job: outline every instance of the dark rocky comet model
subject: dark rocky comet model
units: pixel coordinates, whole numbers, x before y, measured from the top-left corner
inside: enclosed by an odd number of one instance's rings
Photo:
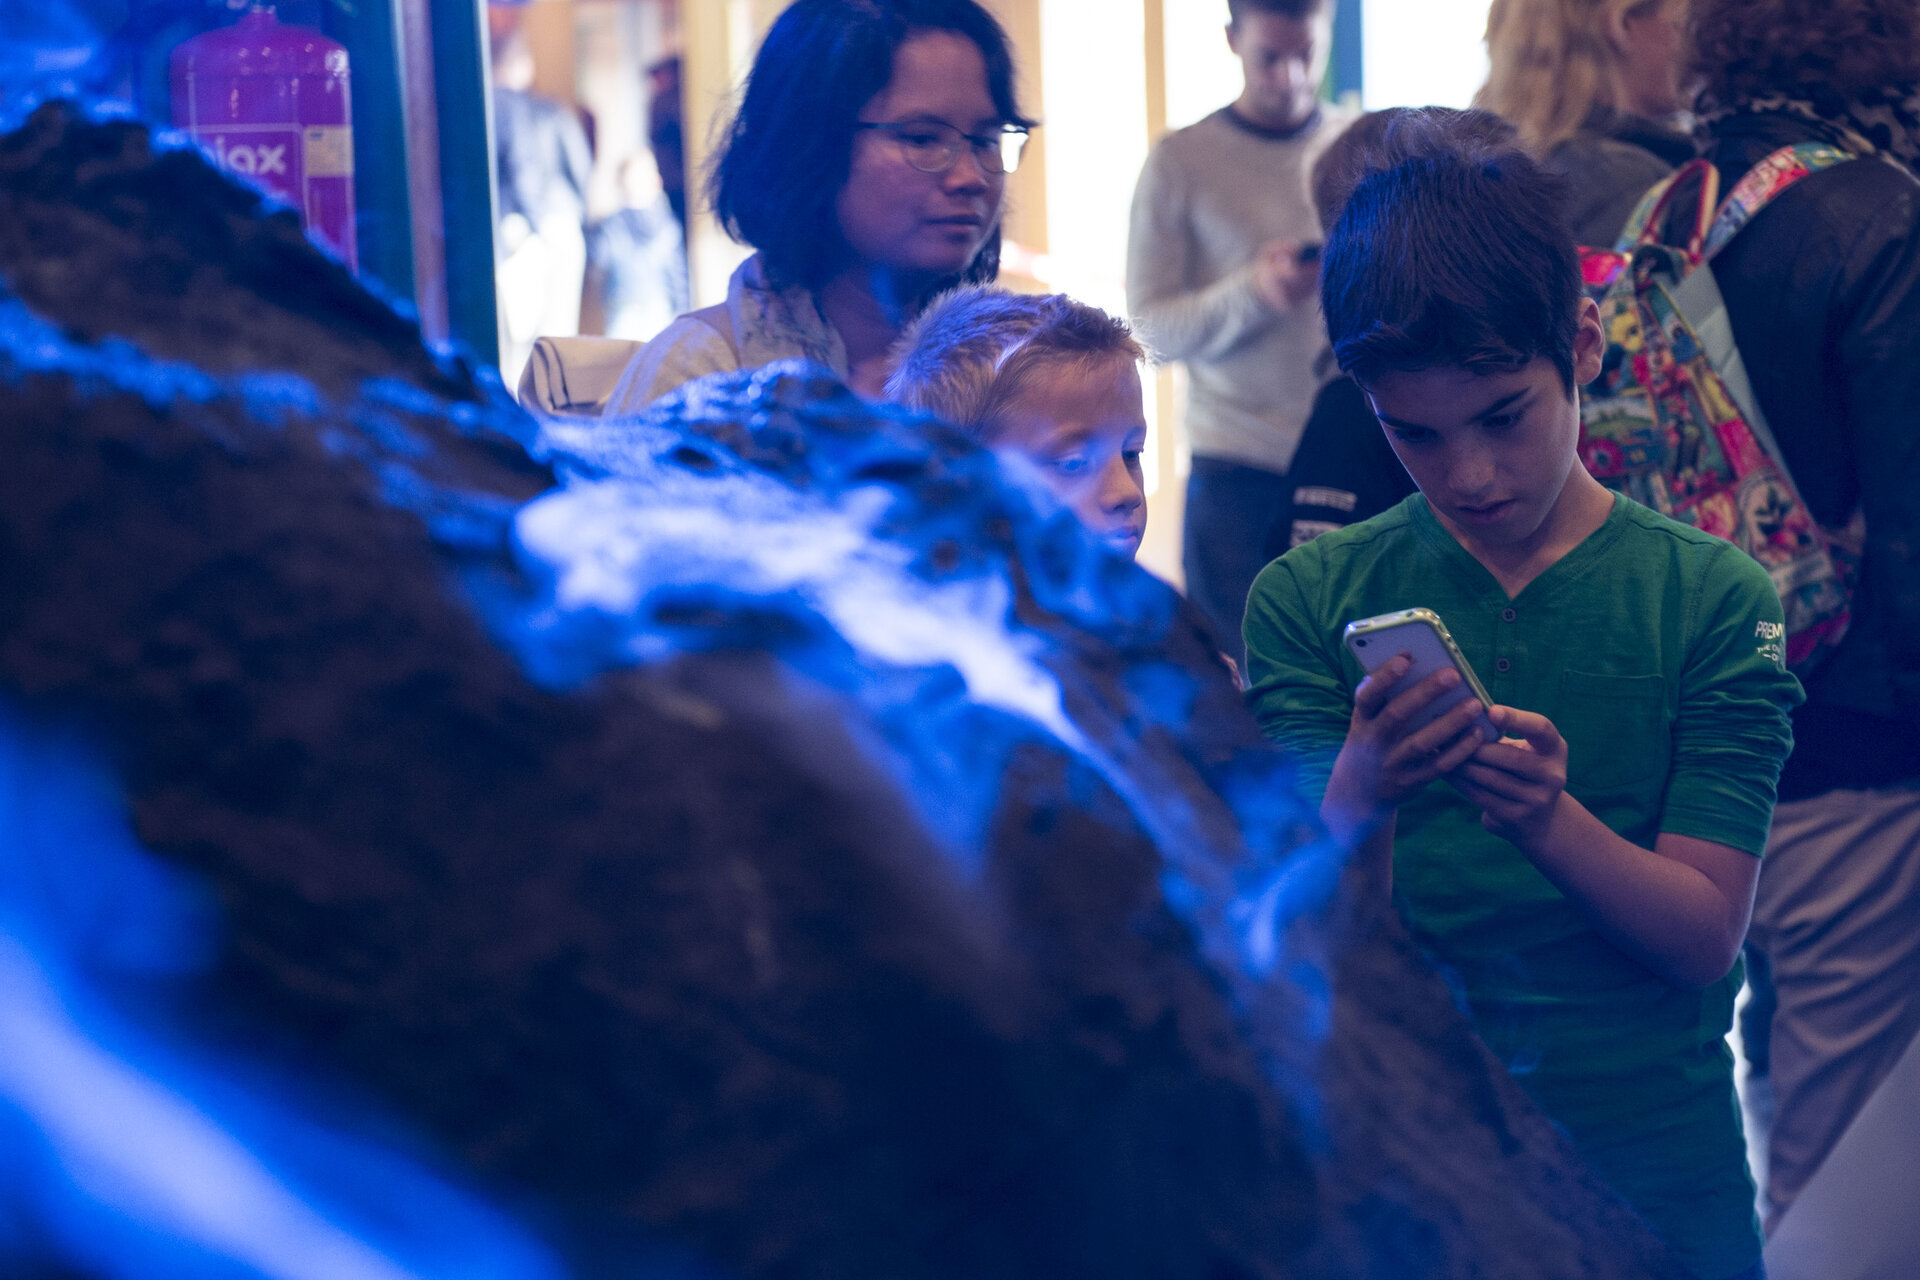
[[[773,1277],[1636,1277],[1670,1275],[1655,1242],[1485,1053],[1397,922],[1353,919],[1215,653],[1170,592],[999,482],[990,457],[941,427],[892,418],[802,370],[776,369],[705,388],[618,433],[536,436],[536,426],[303,241],[295,224],[184,151],[152,151],[143,129],[49,106],[0,144],[0,694],[39,715],[83,719],[109,740],[141,840],[215,889],[226,927],[217,963],[181,1004],[372,1097],[490,1185],[511,1189],[577,1275],[639,1275],[658,1241],[734,1274]],[[774,562],[769,523],[737,518],[752,494],[845,522],[865,586],[844,591],[831,564]],[[894,591],[923,619],[972,598],[979,641],[939,628],[955,662],[887,658],[863,629]],[[628,560],[583,544],[543,552],[542,531],[592,526],[627,537]]]

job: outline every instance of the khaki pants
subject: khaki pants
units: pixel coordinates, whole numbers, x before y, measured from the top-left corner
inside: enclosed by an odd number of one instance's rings
[[[1920,1029],[1920,784],[1865,791],[1839,791],[1778,805],[1760,876],[1750,939],[1769,957],[1779,1001],[1771,1035],[1771,1076],[1778,1104],[1769,1142],[1767,1200],[1769,1229],[1805,1185]]]

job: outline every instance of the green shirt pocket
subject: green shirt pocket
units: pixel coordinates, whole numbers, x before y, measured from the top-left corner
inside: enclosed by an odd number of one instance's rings
[[[1562,713],[1555,724],[1568,744],[1568,790],[1575,795],[1612,792],[1664,781],[1671,765],[1672,723],[1668,708],[1667,681],[1660,675],[1598,674],[1565,669],[1560,682]]]

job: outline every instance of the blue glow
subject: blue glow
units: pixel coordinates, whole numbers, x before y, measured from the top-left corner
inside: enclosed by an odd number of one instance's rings
[[[1176,603],[1169,589],[1085,534],[1068,513],[1039,511],[983,449],[935,459],[927,425],[877,411],[804,369],[774,368],[690,388],[680,402],[627,425],[551,426],[535,445],[565,482],[521,509],[497,498],[454,491],[420,473],[420,439],[400,418],[437,412],[469,434],[508,439],[532,435],[526,418],[498,404],[455,406],[390,382],[370,384],[328,439],[330,449],[371,469],[387,502],[414,513],[461,565],[469,596],[534,679],[564,688],[608,670],[720,646],[771,646],[798,676],[832,691],[861,712],[847,727],[915,805],[963,881],[978,875],[1002,780],[1018,745],[1040,736],[1077,757],[1120,796],[1163,854],[1163,890],[1246,1010],[1267,1004],[1272,982],[1320,959],[1287,951],[1288,923],[1326,904],[1343,855],[1326,847],[1299,849],[1314,829],[1275,753],[1257,752],[1208,778],[1180,749],[1198,690],[1191,673],[1147,660],[1101,698],[1068,714],[1060,675],[1075,670],[1061,638],[1018,617],[1011,586],[1017,574],[1040,607],[1144,656],[1168,633]],[[297,377],[255,374],[226,381],[120,344],[73,344],[15,303],[0,302],[0,349],[27,369],[62,373],[95,393],[136,393],[152,404],[232,402],[264,426],[321,403]],[[1323,1039],[1332,1007],[1324,979],[1291,987],[1304,1002],[1288,1031],[1303,1044]],[[934,506],[886,478],[934,464],[966,498]],[[1310,1083],[1275,1061],[1274,1078],[1311,1127],[1318,1105]],[[502,571],[498,556],[515,539],[534,592]],[[783,618],[775,640],[764,621]]]
[[[488,610],[496,631],[537,679],[566,686],[610,668],[731,641],[724,629],[679,626],[676,602],[698,600],[705,615],[772,611],[793,618],[795,641],[779,651],[795,669],[843,693],[878,726],[879,755],[967,877],[982,865],[986,832],[1014,746],[1037,736],[1080,759],[1121,798],[1164,856],[1163,892],[1195,929],[1209,962],[1247,982],[1243,1003],[1257,1002],[1266,983],[1321,958],[1287,953],[1287,925],[1330,903],[1347,853],[1324,839],[1277,753],[1259,750],[1208,780],[1180,750],[1200,688],[1192,672],[1147,657],[1096,699],[1078,695],[1070,713],[1061,674],[1073,668],[1060,638],[1017,616],[1012,582],[1019,579],[1040,607],[1108,639],[1152,652],[1170,631],[1176,606],[1170,589],[1114,553],[982,450],[944,456],[927,422],[858,401],[819,370],[795,363],[699,380],[634,420],[547,422],[539,447],[567,483],[526,506],[514,521],[524,567],[540,587],[533,600]],[[1296,990],[1307,1003],[1297,1034],[1319,1043],[1330,1025],[1332,993],[1323,977]],[[874,478],[919,475],[918,489]],[[1011,530],[1012,544],[987,532],[997,522]],[[927,494],[960,493],[942,506]]]
[[[1164,857],[1163,890],[1244,1010],[1263,1006],[1282,981],[1306,1006],[1288,1033],[1309,1044],[1325,1037],[1332,1001],[1317,958],[1289,944],[1289,924],[1326,905],[1345,855],[1326,845],[1300,846],[1318,834],[1274,752],[1253,750],[1231,767],[1194,756],[1188,727],[1203,685],[1191,671],[1151,657],[1175,621],[1176,597],[978,451],[941,446],[927,423],[872,408],[805,368],[781,367],[698,384],[642,420],[537,432],[490,381],[485,404],[450,403],[400,380],[372,380],[351,406],[328,405],[309,381],[282,371],[226,377],[151,357],[127,342],[78,343],[0,294],[0,362],[12,378],[60,375],[89,395],[135,394],[156,407],[226,406],[266,430],[331,411],[326,447],[372,473],[383,500],[418,517],[455,566],[470,599],[533,679],[556,688],[681,653],[746,646],[773,651],[802,686],[839,698],[852,739],[900,784],[964,882],[976,880],[1014,751],[1040,739],[1071,755],[1121,798]],[[0,980],[16,995],[0,1027],[0,1136],[25,1135],[0,1162],[0,1251],[10,1222],[28,1222],[67,1259],[109,1275],[456,1275],[505,1280],[554,1274],[539,1247],[409,1157],[301,1117],[286,1081],[231,1082],[241,1068],[141,1024],[131,972],[100,973],[108,939],[145,963],[139,985],[175,980],[199,966],[217,933],[203,902],[134,847],[117,815],[116,788],[82,750],[52,751],[9,718],[4,769],[24,761],[92,789],[69,800],[37,774],[0,815],[0,838],[15,825],[44,827],[40,850],[85,848],[63,915],[42,872],[0,875]],[[436,417],[468,435],[518,442],[555,467],[562,485],[524,506],[448,488],[429,474],[419,417]],[[1073,651],[1075,626],[1126,656],[1096,688]],[[1312,1117],[1312,1087],[1275,1063],[1276,1083]],[[932,469],[941,485],[920,489],[897,481]],[[1023,616],[1022,595],[1065,626]],[[119,897],[96,901],[89,886],[118,887]],[[524,581],[502,561],[513,547]]]
[[[6,33],[0,41],[0,132],[11,130],[39,103],[56,97],[98,99],[117,77],[102,53],[106,43],[98,26],[76,5],[30,0],[0,0],[0,30]]]
[[[466,1193],[454,1189],[415,1157],[350,1135],[354,1125],[301,1110],[296,1085],[144,1026],[137,1011],[157,1005],[156,995],[203,967],[220,935],[211,905],[192,883],[156,863],[134,842],[120,809],[118,784],[78,737],[0,708],[0,1010],[0,1169],[0,1244],[0,1266],[31,1249],[93,1274],[131,1279],[254,1276],[319,1280],[384,1280],[439,1276],[494,1280],[548,1280],[562,1274],[540,1245]]]
[[[73,380],[83,390],[124,392],[137,395],[154,408],[164,408],[179,399],[202,404],[212,399],[221,387],[215,377],[189,364],[151,359],[127,342],[109,337],[97,344],[76,343],[29,310],[19,299],[0,293],[0,345],[12,374],[55,373]]]

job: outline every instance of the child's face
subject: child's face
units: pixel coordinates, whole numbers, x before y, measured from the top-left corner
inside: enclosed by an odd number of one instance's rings
[[[1146,435],[1141,381],[1133,363],[1117,359],[1086,365],[1065,365],[1038,378],[1013,399],[987,442],[994,450],[1018,454],[1033,464],[1044,482],[1087,527],[1130,556],[1137,550],[1147,521],[1141,464]]]
[[[1367,391],[1392,447],[1440,519],[1462,542],[1484,546],[1518,546],[1533,538],[1549,520],[1576,463],[1581,423],[1577,397],[1569,394],[1558,371],[1548,359],[1537,358],[1517,371],[1481,374],[1456,366],[1382,375]],[[1574,349],[1574,380],[1580,385],[1598,375],[1604,344],[1594,303],[1584,301]]]

